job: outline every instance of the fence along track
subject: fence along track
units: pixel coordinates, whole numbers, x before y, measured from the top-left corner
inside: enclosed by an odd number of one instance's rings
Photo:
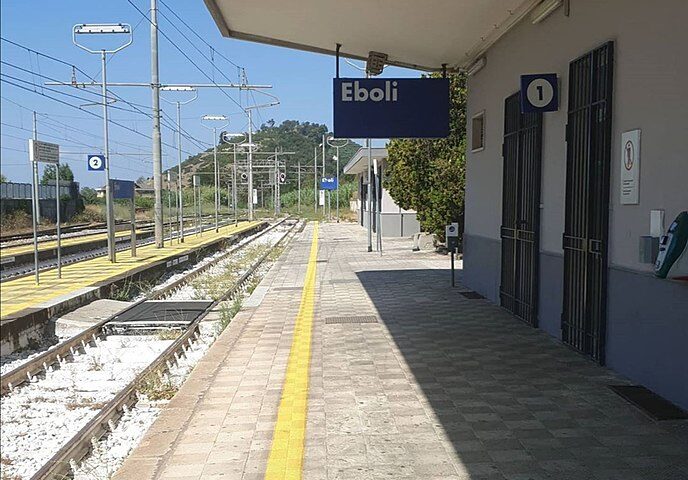
[[[129,306],[122,311],[111,316],[94,325],[20,366],[8,372],[0,377],[0,395],[5,395],[15,387],[27,381],[31,381],[36,376],[48,370],[53,365],[68,357],[73,356],[80,350],[85,350],[87,344],[97,343],[98,339],[105,336],[105,326],[118,316],[148,300],[160,299],[184,285],[214,265],[228,257],[288,220],[291,217],[287,217],[259,232],[249,241],[239,245],[208,263],[193,270],[183,277],[173,283],[153,292]]]
[[[155,374],[162,376],[171,367],[171,363],[176,363],[178,354],[184,355],[186,349],[197,336],[200,324],[203,319],[222,302],[230,300],[242,292],[245,284],[265,260],[289,235],[298,223],[297,222],[237,280],[234,286],[219,299],[214,301],[180,336],[147,367],[143,370],[121,391],[109,402],[30,479],[33,480],[66,478],[75,464],[88,454],[93,443],[109,430],[122,415],[125,408],[129,408],[137,402],[137,388],[148,375]]]

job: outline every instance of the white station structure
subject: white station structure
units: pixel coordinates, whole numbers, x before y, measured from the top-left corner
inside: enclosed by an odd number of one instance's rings
[[[385,64],[430,71],[464,71],[468,76],[465,229],[462,240],[464,259],[463,284],[506,308],[527,325],[541,329],[596,362],[609,367],[684,408],[688,408],[688,284],[678,279],[687,272],[669,271],[665,279],[653,274],[660,237],[688,206],[688,156],[685,145],[688,134],[688,56],[684,50],[688,42],[688,1],[604,0],[435,0],[419,1],[253,0],[204,0],[221,33],[226,37],[334,55],[364,60],[386,54]],[[528,108],[520,104],[523,90]]]

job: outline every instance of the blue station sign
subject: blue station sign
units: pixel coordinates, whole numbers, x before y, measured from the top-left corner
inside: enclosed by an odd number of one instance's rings
[[[113,179],[111,181],[112,191],[112,195],[114,199],[133,199],[135,192],[135,182],[126,180],[119,180]]]
[[[439,138],[449,136],[449,78],[422,78],[418,79],[398,78],[364,79],[356,78],[334,78],[334,136],[338,138]]]
[[[320,183],[322,191],[323,190],[336,190],[337,188],[337,178],[335,177],[323,177]]]
[[[88,171],[105,171],[105,156],[102,154],[91,154],[87,156]]]
[[[558,110],[558,104],[559,96],[557,75],[553,73],[537,74],[522,75],[521,79],[520,100],[522,113],[547,112]]]

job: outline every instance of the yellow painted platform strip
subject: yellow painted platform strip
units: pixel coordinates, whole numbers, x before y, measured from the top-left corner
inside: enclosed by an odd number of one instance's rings
[[[313,230],[313,236],[299,311],[295,323],[294,335],[290,351],[281,399],[265,476],[265,480],[290,479],[301,479],[304,450],[308,396],[310,357],[311,359],[311,342],[316,290],[316,263],[318,247],[318,224],[316,223]]]
[[[129,250],[117,253],[117,263],[111,263],[106,256],[62,266],[62,279],[58,279],[56,268],[40,273],[41,283],[37,286],[32,275],[0,283],[0,317],[3,318],[27,308],[51,301],[84,288],[88,288],[117,276],[170,257],[184,254],[211,242],[219,237],[228,236],[248,229],[259,222],[241,222],[237,228],[233,225],[220,228],[219,233],[212,231],[204,232],[202,236],[194,235],[185,235],[185,243],[166,244],[165,248],[157,249],[154,244],[137,247],[137,257],[132,257]]]
[[[63,248],[67,246],[89,243],[100,240],[104,240],[108,237],[106,233],[91,233],[82,235],[65,238],[62,239],[61,244]],[[28,253],[34,251],[33,243],[6,247],[0,249],[0,256],[5,257]],[[39,242],[39,251],[57,248],[57,240]],[[115,232],[115,238],[129,237],[131,233],[130,230]],[[137,230],[137,235],[143,233],[143,230]]]

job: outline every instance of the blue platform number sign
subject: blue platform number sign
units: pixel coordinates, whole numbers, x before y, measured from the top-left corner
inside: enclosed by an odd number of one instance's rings
[[[334,78],[333,86],[334,137],[339,138],[439,138],[449,136],[449,78],[392,78],[372,79],[350,78]]]
[[[135,188],[135,182],[126,180],[119,180],[113,179],[111,181],[112,191],[112,195],[114,199],[130,199],[134,198]]]
[[[91,171],[105,171],[105,156],[101,154],[93,154],[87,156],[88,170]]]
[[[321,189],[324,190],[336,190],[337,188],[337,181],[336,177],[323,177],[321,180]]]
[[[557,75],[553,73],[547,74],[539,74],[521,75],[521,81],[520,100],[522,113],[544,112],[557,111],[559,106],[558,104],[559,96]]]

